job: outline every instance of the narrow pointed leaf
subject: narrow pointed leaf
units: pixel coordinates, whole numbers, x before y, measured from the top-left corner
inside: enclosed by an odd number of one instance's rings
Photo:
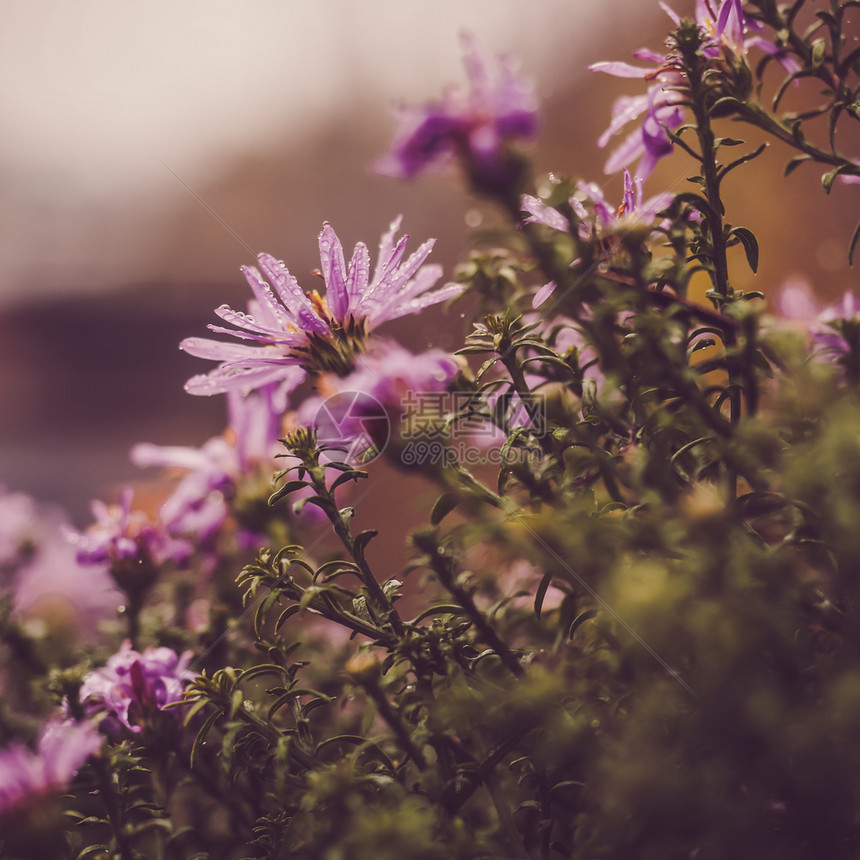
[[[743,245],[748,263],[753,273],[757,272],[759,260],[759,250],[757,241],[755,236],[749,229],[742,227],[735,227],[730,232],[730,236],[736,236]]]

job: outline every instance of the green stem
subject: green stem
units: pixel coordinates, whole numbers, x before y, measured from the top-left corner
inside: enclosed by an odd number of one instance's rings
[[[544,432],[538,432],[542,417],[539,413],[532,399],[533,395],[527,384],[515,350],[512,346],[503,342],[498,351],[501,359],[511,378],[514,388],[526,410],[533,425],[535,435],[544,453],[550,455],[554,452],[550,437]]]
[[[395,711],[376,681],[366,683],[365,688],[377,707],[380,715],[394,732],[407,755],[413,760],[419,770],[423,771],[427,770],[427,762],[423,754],[413,742],[407,728],[399,714]]]
[[[788,126],[761,106],[752,102],[738,103],[737,112],[740,119],[749,124],[761,129],[795,149],[809,156],[812,161],[834,167],[844,167],[844,175],[860,175],[860,166],[848,158],[837,153],[829,153],[817,147],[805,138],[796,136]]]
[[[317,465],[308,470],[315,491],[323,503],[323,509],[331,523],[335,532],[356,564],[369,594],[391,624],[396,633],[401,634],[405,631],[404,624],[392,602],[384,591],[361,553],[357,553],[354,540],[344,516],[338,507],[331,492],[325,482],[324,467]]]
[[[523,669],[518,660],[499,636],[475,603],[470,593],[457,582],[452,567],[451,559],[440,552],[439,547],[434,541],[431,546],[427,547],[432,569],[445,589],[449,592],[466,612],[481,637],[496,653],[505,667],[513,674],[519,677],[523,675]]]
[[[91,762],[99,781],[99,792],[104,803],[114,836],[119,855],[121,860],[134,860],[134,853],[125,831],[125,817],[117,802],[117,798],[111,780],[111,775],[102,759],[94,757]]]
[[[718,309],[733,298],[733,290],[729,281],[726,238],[723,217],[724,208],[721,200],[715,136],[711,124],[709,111],[710,95],[704,82],[704,63],[697,53],[694,57],[687,57],[685,62],[700,149],[704,192],[710,211],[705,219],[709,236],[714,290],[718,297],[715,303]],[[728,354],[736,352],[737,336],[734,328],[725,328],[722,340],[727,354],[730,414],[729,419],[733,426],[741,420],[741,401],[743,394],[743,382],[736,369],[736,356]],[[730,467],[727,471],[727,495],[732,502],[737,496],[737,472]]]

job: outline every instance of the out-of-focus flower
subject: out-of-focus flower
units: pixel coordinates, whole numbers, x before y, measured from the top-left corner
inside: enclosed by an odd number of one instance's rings
[[[119,651],[108,659],[105,667],[93,671],[85,679],[80,689],[80,699],[90,717],[102,712],[116,717],[123,726],[135,733],[141,732],[143,723],[150,720],[167,705],[181,701],[184,686],[196,676],[187,669],[192,656],[191,651],[180,655],[168,647],[148,648],[141,653],[133,649],[130,642],[126,640]]]
[[[819,313],[815,321],[809,328],[813,343],[820,352],[834,358],[846,357],[852,350],[851,339],[855,350],[860,344],[860,299],[851,292],[847,290],[842,298]]]
[[[537,102],[534,88],[520,77],[510,59],[499,57],[497,77],[492,75],[487,61],[470,35],[463,34],[464,58],[470,85],[468,94],[457,88],[447,90],[441,100],[419,107],[402,107],[399,112],[399,126],[389,150],[377,163],[376,168],[381,173],[403,179],[412,179],[429,168],[446,163],[457,153],[463,158],[471,175],[482,184],[496,184],[504,179],[506,168],[503,146],[507,140],[533,138],[539,129]]]
[[[186,562],[192,549],[186,541],[173,539],[141,511],[132,511],[133,489],[127,486],[122,492],[119,504],[109,506],[98,500],[92,502],[91,506],[95,522],[83,532],[67,529],[67,538],[76,548],[78,561],[82,564],[98,565],[107,564],[113,569],[119,566],[161,564],[169,560],[180,565]]]
[[[28,620],[38,619],[53,634],[70,631],[86,639],[90,638],[97,632],[97,622],[115,614],[122,601],[122,596],[111,579],[106,565],[80,564],[75,550],[59,532],[52,540],[42,545],[38,553],[20,568],[14,583],[13,611],[18,617]]]
[[[60,529],[67,521],[63,512],[54,507],[41,504],[27,494],[8,491],[4,486],[0,484],[0,570],[20,564],[24,559],[38,551],[39,547],[56,536]]]
[[[800,279],[792,279],[785,284],[777,295],[774,306],[778,316],[767,323],[768,327],[777,330],[799,330],[807,336],[812,357],[834,363],[840,370],[841,377],[857,380],[860,369],[857,365],[860,360],[860,298],[848,291],[836,302],[823,309],[807,283]]]
[[[323,298],[314,291],[306,295],[284,264],[267,254],[259,255],[260,271],[250,266],[242,269],[254,293],[250,314],[238,313],[224,304],[215,313],[236,328],[209,325],[210,330],[254,343],[234,344],[194,337],[185,339],[180,347],[194,356],[220,361],[218,367],[207,374],[193,377],[185,387],[190,393],[205,395],[235,391],[246,392],[275,382],[281,386],[277,406],[285,407],[285,393],[300,382],[306,371],[327,371],[346,376],[355,368],[355,354],[365,349],[367,334],[383,323],[419,311],[459,294],[464,286],[453,283],[431,291],[443,272],[439,265],[423,265],[436,240],[427,241],[403,261],[408,235],[395,241],[401,218],[396,219],[381,239],[376,267],[371,275],[368,249],[359,242],[347,267],[341,242],[329,224],[325,224],[319,238],[321,272],[327,288]]]
[[[807,326],[821,313],[821,308],[807,282],[799,278],[793,278],[784,283],[775,298],[775,307],[781,320],[785,320],[802,323]]]
[[[66,787],[86,760],[101,749],[104,739],[90,722],[81,722],[50,720],[42,729],[35,752],[21,744],[13,744],[0,751],[0,817],[4,818],[19,811],[29,803],[41,803],[46,796],[58,793]]]
[[[257,477],[262,470],[268,478],[275,469],[274,457],[277,452],[280,416],[274,405],[274,386],[269,385],[244,397],[237,391],[227,391],[229,427],[226,435],[212,438],[198,448],[141,443],[132,448],[131,459],[138,466],[180,469],[187,472],[160,510],[160,518],[170,534],[192,536],[201,544],[206,544],[221,528],[230,512],[230,501],[243,477]]]
[[[78,562],[75,552],[64,535],[71,527],[65,514],[58,508],[40,503],[25,494],[8,492],[0,487],[0,569],[3,589],[12,594],[12,612],[20,619],[38,621],[52,634],[74,631],[78,635],[89,636],[96,628],[96,621],[114,612],[121,602],[121,597],[111,581],[105,565],[84,566]]]

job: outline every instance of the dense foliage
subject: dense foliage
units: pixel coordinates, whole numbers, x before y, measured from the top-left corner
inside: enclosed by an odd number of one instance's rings
[[[823,185],[860,182],[860,162],[838,150],[839,130],[860,121],[860,2],[700,2],[694,18],[675,18],[666,45],[636,54],[646,65],[599,63],[594,70],[641,80],[644,91],[619,100],[602,144],[628,123],[636,126],[609,158],[609,170],[625,170],[624,198],[610,205],[597,185],[556,176],[534,183],[522,142],[538,134],[535,94],[509,61],[490,64],[470,40],[465,46],[471,89],[405,112],[381,171],[407,179],[439,164],[458,165],[466,182],[510,219],[505,241],[479,246],[444,287],[427,242],[408,257],[397,220],[383,237],[375,266],[361,243],[349,262],[331,225],[319,237],[324,296],[304,291],[282,263],[266,254],[244,271],[254,296],[246,314],[221,306],[215,339],[190,337],[182,347],[218,366],[188,382],[190,392],[228,398],[231,427],[199,449],[135,447],[136,463],[173,469],[174,485],[154,520],[134,508],[130,489],[117,506],[97,505],[93,527],[77,533],[60,516],[10,492],[1,497],[0,566],[8,586],[0,626],[4,659],[0,801],[4,856],[19,858],[500,858],[781,858],[851,858],[860,851],[860,396],[860,303],[851,295],[824,310],[797,284],[744,293],[732,285],[739,267],[758,267],[759,247],[750,227],[732,224],[721,193],[761,154],[736,137],[739,120],[793,149],[786,171],[823,169]],[[376,470],[393,468],[423,476],[439,497],[409,539],[411,562],[394,572],[374,557],[374,532],[353,527]],[[444,302],[477,317],[456,357],[435,349],[417,356],[376,332],[388,321]],[[642,186],[656,161],[681,149],[694,167],[687,190],[643,200]],[[814,84],[821,104],[789,114],[780,103],[796,83]],[[77,614],[62,614],[57,593]]]

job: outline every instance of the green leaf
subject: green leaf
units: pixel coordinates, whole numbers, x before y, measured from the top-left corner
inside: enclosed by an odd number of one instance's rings
[[[309,486],[307,481],[293,480],[286,483],[280,487],[273,493],[269,496],[268,505],[272,506],[289,494],[295,491]]]
[[[185,713],[183,721],[184,725],[188,725],[196,714],[205,706],[213,703],[209,700],[205,698],[201,698],[195,702]]]
[[[730,232],[729,236],[736,236],[743,245],[748,263],[753,273],[757,272],[759,260],[759,250],[757,241],[755,236],[749,229],[742,227],[735,227]]]
[[[369,543],[379,532],[375,530],[364,530],[357,535],[353,540],[355,556],[358,561],[363,561],[366,548]]]
[[[293,509],[295,514],[299,515],[306,504],[313,504],[320,508],[323,512],[327,512],[327,502],[320,497],[315,495],[316,496],[307,497],[303,498],[296,503]]]
[[[446,492],[439,497],[434,504],[430,516],[430,521],[433,526],[438,525],[446,515],[455,509],[461,501],[459,494],[452,492]]]
[[[416,624],[425,619],[433,615],[444,614],[461,615],[465,615],[466,611],[462,607],[457,604],[443,604],[431,607],[425,610],[412,620],[411,624]]]
[[[858,222],[851,239],[849,247],[849,266],[853,267],[853,258],[857,243],[860,238],[860,222]]]
[[[478,370],[476,374],[476,379],[480,380],[500,359],[498,356],[494,356],[494,357],[484,362]]]
[[[289,691],[279,696],[269,709],[267,715],[267,721],[271,721],[274,714],[281,708],[287,704],[297,696],[296,691]]]
[[[553,578],[553,574],[548,572],[544,574],[538,586],[536,593],[534,605],[534,610],[536,618],[540,620],[543,602],[549,586]]]
[[[301,607],[297,604],[293,604],[284,610],[279,617],[275,625],[275,633],[279,632],[284,623],[290,618],[301,611]]]
[[[824,61],[826,52],[826,42],[822,37],[813,41],[812,46],[811,58],[813,71],[818,71]],[[818,13],[819,17],[823,13]]]
[[[232,692],[229,714],[229,718],[233,719],[240,708],[242,708],[244,701],[244,694],[242,690],[237,688]]]
[[[596,617],[597,613],[597,609],[590,609],[583,612],[575,618],[573,622],[572,622],[568,631],[568,638],[573,638],[573,637],[580,626],[585,622]]]
[[[253,627],[255,635],[260,638],[262,628],[265,622],[265,616],[279,598],[280,594],[276,591],[271,591],[257,606],[254,614]]]
[[[825,191],[829,194],[833,183],[837,176],[842,173],[850,167],[851,165],[843,164],[822,175],[822,185]]]
[[[209,715],[197,735],[192,746],[189,762],[189,767],[193,770],[199,756],[202,746],[205,741],[208,734],[216,722],[221,716],[220,710]]]
[[[284,673],[283,667],[272,664],[260,664],[242,672],[238,680],[245,681],[253,679],[265,674],[272,674],[283,677]]]
[[[740,107],[740,103],[738,99],[732,96],[726,96],[717,100],[712,107],[710,111],[714,112],[719,110],[723,113],[726,113],[725,109],[735,107],[735,108]]]
[[[786,177],[792,173],[795,169],[803,163],[812,160],[812,156],[804,154],[793,158],[787,163],[784,173]]]
[[[716,221],[716,214],[706,199],[699,195],[689,192],[683,192],[675,196],[675,201],[679,203],[686,203],[703,215],[707,216]]]
[[[753,518],[775,512],[784,508],[788,503],[786,499],[775,493],[760,491],[747,493],[737,499],[734,506],[740,516],[746,518]]]
[[[753,160],[759,156],[767,149],[769,144],[766,141],[754,150],[738,158],[727,165],[719,169],[718,174],[720,184],[724,177],[730,172],[739,166]]]
[[[339,486],[348,481],[353,481],[356,483],[362,478],[366,478],[368,473],[358,470],[349,470],[351,471],[341,473],[332,483],[329,488],[329,491],[333,493]]]
[[[110,857],[110,851],[106,845],[100,844],[85,847],[80,853],[76,855],[76,860],[84,860],[100,855],[103,857]]]

